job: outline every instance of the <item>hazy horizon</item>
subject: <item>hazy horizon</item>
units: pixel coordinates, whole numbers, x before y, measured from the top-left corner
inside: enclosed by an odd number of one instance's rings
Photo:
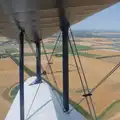
[[[86,31],[90,32],[88,31],[93,32],[120,32],[120,30],[112,30],[100,29],[72,29],[72,31]]]
[[[120,2],[106,9],[101,11],[101,12],[95,14],[80,22],[72,26],[72,30],[98,30],[113,31],[120,31],[120,14],[119,16],[120,8]]]

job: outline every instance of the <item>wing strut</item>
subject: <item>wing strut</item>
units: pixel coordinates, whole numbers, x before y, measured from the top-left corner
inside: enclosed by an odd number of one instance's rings
[[[19,48],[20,49],[19,52],[19,75],[20,79],[19,77],[20,89],[20,120],[24,120],[24,30],[21,30],[19,37],[20,41]]]
[[[66,18],[63,18],[62,23],[62,28],[61,26],[62,33],[62,37],[63,41],[62,39],[63,53],[63,103],[65,112],[69,111],[69,71],[68,73],[69,70],[68,65],[69,67],[68,63],[69,65],[69,58],[68,53],[69,55],[68,50],[68,35],[69,25]]]
[[[66,17],[64,16],[62,16],[61,19],[61,24],[60,28],[61,26],[62,35],[62,39],[63,53],[63,102],[64,110],[65,112],[69,111],[69,71],[68,73],[69,69],[69,57],[68,54],[69,54],[68,50],[69,52],[68,47],[68,42],[69,38],[68,34],[69,26],[70,26],[68,21]]]
[[[40,43],[42,42],[37,41],[36,43],[35,41],[36,47],[36,70],[37,82],[40,83],[41,81],[41,65],[40,67],[41,59],[41,44]]]
[[[58,0],[57,3],[58,10],[60,23],[60,28],[62,32],[62,38],[63,54],[63,101],[64,111],[67,112],[69,111],[69,57],[68,55],[69,53],[68,50],[69,52],[68,47],[68,42],[69,38],[68,33],[70,25],[68,20],[66,16],[64,5],[63,2],[64,4],[63,0]]]

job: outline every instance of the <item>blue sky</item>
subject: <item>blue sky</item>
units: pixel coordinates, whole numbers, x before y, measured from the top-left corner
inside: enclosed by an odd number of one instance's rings
[[[109,30],[120,30],[120,2],[116,4],[96,14],[93,14],[95,15],[89,17],[83,21],[80,21],[82,22],[76,24],[72,26],[72,29],[79,30],[92,30],[96,29]]]

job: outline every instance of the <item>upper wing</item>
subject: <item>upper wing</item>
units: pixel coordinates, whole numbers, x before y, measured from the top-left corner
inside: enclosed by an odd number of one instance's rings
[[[33,39],[32,30],[35,29],[38,33],[41,38],[45,38],[53,34],[59,30],[59,19],[58,8],[59,6],[58,1],[60,0],[1,0],[0,5],[0,35],[7,37],[11,39],[16,39],[19,31],[18,26],[25,28],[26,33],[28,37],[28,38]],[[76,23],[104,9],[120,1],[118,0],[63,0],[63,5],[65,9],[66,15],[71,25]]]

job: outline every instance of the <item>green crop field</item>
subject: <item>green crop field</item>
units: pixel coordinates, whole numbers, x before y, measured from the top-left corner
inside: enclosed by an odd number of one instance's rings
[[[78,51],[82,50],[80,51],[87,50],[91,50],[92,48],[88,46],[78,45],[76,45]],[[62,45],[63,44],[59,43],[56,48],[57,53],[58,52],[61,52],[62,50]],[[46,42],[45,47],[47,49],[53,49],[54,48],[54,44],[47,44]],[[73,50],[75,51],[75,47],[72,43]],[[71,51],[71,48],[69,46],[69,51]]]

